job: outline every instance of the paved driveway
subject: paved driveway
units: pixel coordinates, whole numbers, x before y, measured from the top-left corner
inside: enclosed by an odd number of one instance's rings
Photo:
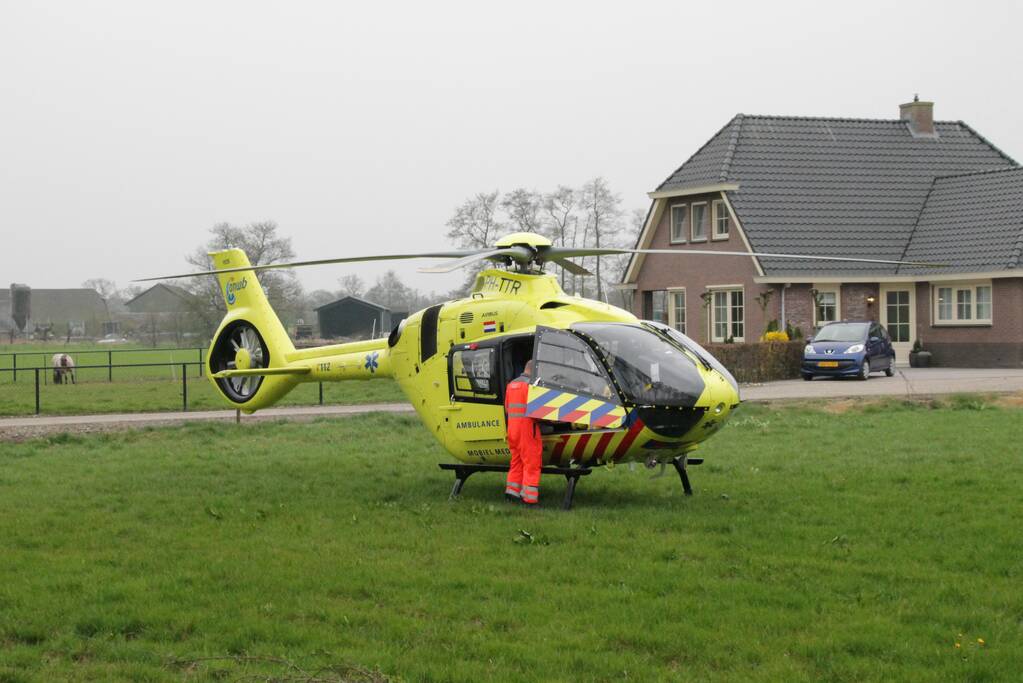
[[[880,373],[872,375],[868,381],[849,379],[817,378],[809,382],[802,380],[789,380],[741,386],[741,396],[743,400],[762,400],[872,396],[903,396],[979,392],[1023,392],[1023,369],[914,368],[898,368],[895,375],[889,378]]]

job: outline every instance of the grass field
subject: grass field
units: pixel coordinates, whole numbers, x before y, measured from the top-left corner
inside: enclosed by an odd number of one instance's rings
[[[80,366],[108,364],[107,350],[113,350],[113,364],[175,363],[169,366],[114,368],[112,383],[107,368],[77,369],[77,385],[53,385],[48,370],[41,371],[40,403],[42,415],[54,415],[165,411],[182,410],[181,364],[198,362],[198,352],[194,349],[129,349],[118,346],[93,350],[80,348],[74,354]],[[396,383],[388,380],[324,384],[324,402],[330,404],[357,404],[381,402],[402,402],[406,400]],[[12,372],[0,372],[0,416],[32,415],[35,411],[35,379],[33,370],[19,371],[16,383]],[[229,407],[217,394],[207,378],[198,376],[198,366],[190,365],[185,368],[188,375],[188,404],[190,410],[220,409]],[[310,405],[319,403],[318,385],[299,385],[279,405]],[[18,367],[48,367],[52,346],[37,349],[29,344],[0,348],[15,349],[21,354],[28,350],[43,350],[38,356],[19,356]],[[0,355],[0,369],[14,367],[11,356]]]
[[[164,381],[154,380],[116,381],[112,383],[101,381],[81,382],[76,385],[41,385],[40,394],[41,412],[45,415],[177,411],[182,409],[182,390],[179,370],[177,378]],[[370,381],[331,383],[324,384],[324,402],[328,404],[356,404],[407,401],[396,382],[388,379]],[[0,385],[0,416],[34,415],[34,383],[19,381],[17,385]],[[217,393],[207,378],[191,376],[188,381],[189,410],[227,409],[231,408]],[[304,384],[299,386],[276,405],[316,405],[319,401],[318,384]]]
[[[32,344],[0,345],[0,383],[13,382],[13,373],[6,371],[15,367],[15,360],[12,354],[17,354],[17,367],[21,369],[38,367],[50,369],[53,354],[60,352],[70,355],[77,366],[105,366],[101,369],[83,369],[78,371],[85,380],[107,380],[108,374],[107,365],[141,365],[157,363],[196,363],[205,358],[206,346],[196,345],[192,348],[151,348],[130,344],[105,345],[91,344],[68,344],[48,342]],[[163,378],[173,371],[169,368],[138,367],[134,368],[114,368],[114,378],[127,379],[156,377]],[[18,381],[32,381],[31,371],[18,374]]]
[[[65,436],[0,446],[0,680],[309,680],[395,680],[994,681],[1018,680],[1023,667],[1023,460],[1023,410],[955,397],[942,404],[875,403],[862,410],[837,403],[824,410],[746,405],[702,451],[708,462],[693,471],[696,496],[683,498],[675,474],[658,479],[624,466],[596,472],[580,483],[573,512],[556,510],[564,483],[546,479],[539,511],[505,506],[496,475],[476,475],[456,503],[445,500],[451,481],[434,463],[448,459],[412,416],[380,415],[308,424],[198,425],[83,437]]]

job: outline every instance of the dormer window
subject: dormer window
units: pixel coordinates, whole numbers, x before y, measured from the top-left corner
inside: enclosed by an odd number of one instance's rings
[[[708,233],[708,224],[707,205],[704,201],[703,203],[694,203],[691,207],[691,222],[692,228],[691,237],[691,241],[695,242],[700,241],[706,241]]]
[[[680,205],[671,206],[671,220],[670,243],[684,243],[686,239],[686,232],[688,225],[688,206],[684,204]]]
[[[717,200],[712,203],[713,211],[713,240],[724,240],[728,239],[730,228],[730,216],[728,208],[723,200]]]

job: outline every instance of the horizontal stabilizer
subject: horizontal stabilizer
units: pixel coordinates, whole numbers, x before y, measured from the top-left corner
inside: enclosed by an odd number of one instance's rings
[[[210,376],[215,379],[226,379],[234,377],[268,376],[277,375],[302,375],[307,374],[311,371],[311,367],[281,367],[279,368],[259,368],[249,369],[227,370],[216,373]]]

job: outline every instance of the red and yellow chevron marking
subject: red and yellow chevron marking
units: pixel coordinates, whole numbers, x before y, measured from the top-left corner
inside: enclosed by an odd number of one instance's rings
[[[634,447],[645,442],[637,438],[645,432],[648,437],[654,434],[638,418],[627,427],[600,433],[589,432],[556,434],[544,438],[545,463],[550,464],[563,464],[573,461],[590,464],[598,462],[619,461],[627,458]],[[637,452],[630,455],[635,456],[640,452],[637,448]]]
[[[615,403],[548,388],[539,387],[530,385],[528,393],[526,416],[531,418],[585,425],[592,428],[615,429],[621,426],[626,414],[624,407]]]

